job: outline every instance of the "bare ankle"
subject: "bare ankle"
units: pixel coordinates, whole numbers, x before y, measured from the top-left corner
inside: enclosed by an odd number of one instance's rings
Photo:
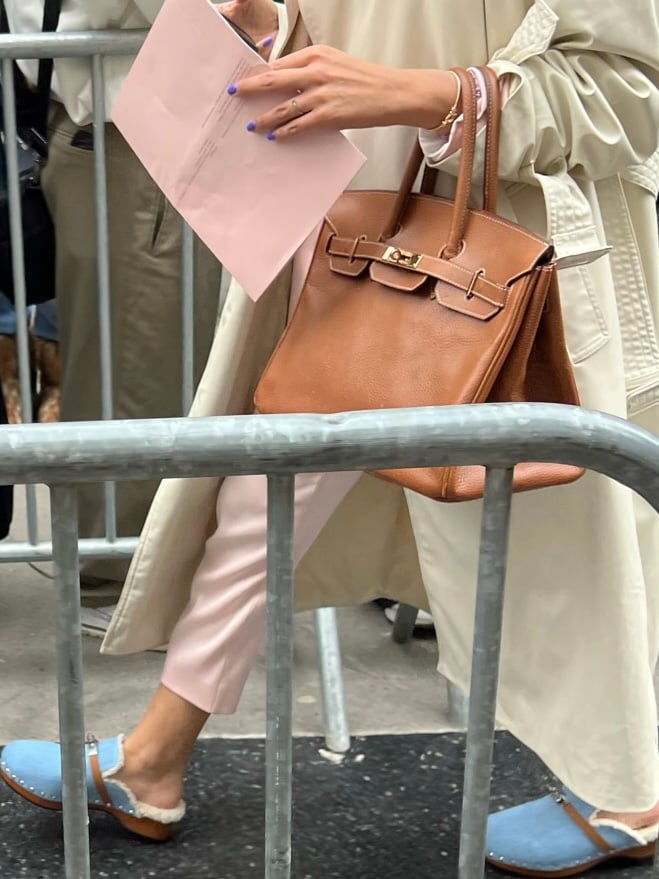
[[[157,753],[138,747],[134,749],[129,736],[124,743],[124,764],[117,772],[112,774],[111,779],[124,784],[139,801],[158,808],[168,809],[177,807],[182,799],[184,783],[184,770],[159,759]]]
[[[145,743],[129,735],[124,741],[124,767],[127,771],[156,779],[168,777],[182,777],[185,771],[187,761],[164,747],[159,747],[157,743]]]
[[[625,825],[634,830],[642,830],[651,827],[659,822],[659,803],[657,803],[654,808],[644,812],[636,813],[611,812],[604,810],[599,810],[596,816],[598,820],[614,821]]]

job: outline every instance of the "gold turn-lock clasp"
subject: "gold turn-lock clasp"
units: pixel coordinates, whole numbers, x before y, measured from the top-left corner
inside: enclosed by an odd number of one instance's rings
[[[387,248],[382,258],[385,261],[402,267],[416,269],[419,265],[422,258],[421,254],[410,252],[391,246]]]

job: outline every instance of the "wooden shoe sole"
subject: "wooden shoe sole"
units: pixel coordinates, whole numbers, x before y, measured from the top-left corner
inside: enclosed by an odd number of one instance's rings
[[[537,877],[537,879],[563,879],[584,873],[605,862],[616,860],[644,860],[652,858],[655,852],[655,841],[643,846],[639,846],[624,850],[607,853],[596,859],[571,867],[560,870],[536,870],[505,863],[495,859],[486,858],[487,863],[500,870],[525,877]]]
[[[130,815],[109,804],[89,804],[88,809],[96,811],[103,811],[112,815],[127,830],[141,837],[152,841],[163,842],[169,840],[172,834],[172,825],[159,822],[149,818],[141,818]],[[62,811],[62,805],[61,801],[47,800],[28,790],[10,777],[4,770],[0,769],[0,778],[13,790],[29,802],[40,807],[54,811]]]

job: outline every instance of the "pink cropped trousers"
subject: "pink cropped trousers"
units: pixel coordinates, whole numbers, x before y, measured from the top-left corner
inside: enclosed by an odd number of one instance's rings
[[[213,714],[228,714],[234,712],[252,666],[264,643],[266,580],[267,478],[263,476],[227,477],[219,491],[217,509],[218,528],[207,541],[204,554],[193,580],[190,601],[172,633],[161,683],[205,712]],[[302,474],[296,478],[295,499],[295,559],[296,565],[313,543],[329,518],[361,475],[357,472]]]

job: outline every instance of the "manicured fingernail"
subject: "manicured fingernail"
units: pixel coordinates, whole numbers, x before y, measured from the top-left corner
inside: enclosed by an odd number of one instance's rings
[[[236,94],[238,89],[238,87],[236,83],[231,83],[227,89],[227,93],[232,96]]]
[[[256,127],[256,123],[253,121],[251,121],[246,125],[247,131],[251,132],[255,131]]]
[[[274,42],[274,38],[272,37],[266,37],[261,43],[262,48],[267,48],[271,46]]]
[[[275,141],[277,138],[277,136],[275,132],[270,132],[269,134],[268,132],[267,139],[270,141]]]

